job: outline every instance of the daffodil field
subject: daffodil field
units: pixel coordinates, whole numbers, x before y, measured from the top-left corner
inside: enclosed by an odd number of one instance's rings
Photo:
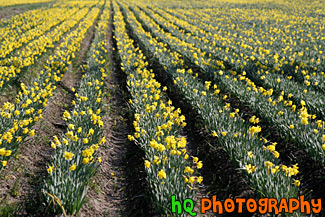
[[[0,35],[0,190],[0,216],[188,216],[203,215],[200,199],[215,196],[219,202],[242,197],[255,199],[272,198],[282,204],[282,200],[298,199],[302,196],[309,200],[319,198],[325,206],[325,48],[325,3],[318,0],[212,0],[208,1],[104,0],[14,0],[0,2]],[[270,204],[269,216],[306,216],[305,210],[288,211],[284,209],[273,210]],[[8,10],[24,10],[9,17],[3,12]],[[253,216],[247,203],[247,210],[237,216]],[[194,201],[195,208],[187,207],[185,201]],[[127,173],[134,168],[140,176]],[[145,210],[138,206],[143,201],[147,204]],[[322,208],[315,216],[325,215]],[[131,156],[142,156],[135,162]],[[35,7],[24,11],[26,5]],[[249,189],[239,188],[237,182]],[[217,214],[213,204],[210,211]],[[181,203],[175,206],[175,199]]]

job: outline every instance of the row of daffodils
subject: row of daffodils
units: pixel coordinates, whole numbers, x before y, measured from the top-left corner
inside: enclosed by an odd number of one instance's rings
[[[246,122],[239,116],[239,109],[232,109],[229,103],[224,102],[228,95],[221,96],[217,85],[213,85],[210,81],[201,82],[191,69],[185,70],[184,62],[181,55],[176,52],[172,52],[166,48],[166,44],[157,41],[159,38],[152,37],[150,33],[145,31],[141,24],[127,6],[123,5],[124,10],[127,15],[127,19],[133,31],[137,38],[159,62],[173,82],[175,89],[197,113],[203,121],[206,127],[210,132],[212,136],[217,137],[219,143],[227,153],[238,169],[242,170],[244,175],[249,179],[251,185],[259,197],[270,197],[279,199],[284,198],[296,198],[300,181],[293,178],[298,172],[298,166],[288,167],[285,165],[280,165],[278,160],[279,154],[276,150],[276,144],[261,137],[257,134],[261,131],[261,127],[257,125],[259,121],[255,116],[251,117],[250,122]],[[154,21],[150,19],[136,7],[131,7],[134,11],[144,23],[146,26],[150,26],[154,31],[158,31],[159,27]]]
[[[142,51],[134,45],[134,41],[128,36],[123,16],[117,3],[113,1],[114,15],[115,38],[117,42],[118,51],[121,61],[121,68],[127,75],[127,85],[131,98],[129,101],[130,106],[134,113],[134,120],[133,125],[135,131],[133,135],[129,135],[129,140],[134,142],[144,151],[145,155],[144,165],[147,176],[147,181],[151,194],[152,201],[157,212],[161,215],[171,215],[171,196],[174,194],[177,200],[194,199],[196,192],[197,185],[201,183],[203,178],[197,175],[197,169],[201,168],[204,164],[196,157],[191,157],[186,148],[187,141],[186,138],[180,135],[181,128],[186,125],[185,118],[181,113],[180,108],[176,109],[172,104],[171,100],[168,100],[164,94],[165,87],[161,89],[161,84],[156,80],[153,72],[147,69],[148,62]]]
[[[87,65],[84,65],[84,72],[78,88],[71,90],[75,92],[75,99],[72,103],[75,107],[70,111],[65,111],[63,115],[63,120],[66,121],[67,132],[58,137],[55,135],[51,146],[54,150],[48,169],[48,175],[43,188],[43,195],[50,211],[54,213],[58,213],[77,214],[85,201],[85,198],[89,181],[94,174],[101,160],[97,153],[98,148],[105,143],[106,139],[102,135],[104,124],[102,120],[103,113],[102,108],[103,107],[102,96],[104,88],[104,80],[107,75],[107,66],[108,53],[107,49],[108,29],[108,25],[110,18],[110,2],[107,0],[97,26],[95,36],[90,49]]]

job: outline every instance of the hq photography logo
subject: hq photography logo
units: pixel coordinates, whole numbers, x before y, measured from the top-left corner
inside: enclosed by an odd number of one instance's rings
[[[242,213],[244,208],[247,209],[248,212],[253,213],[259,212],[261,214],[272,213],[276,214],[283,213],[292,213],[296,211],[300,211],[301,213],[310,214],[312,212],[316,214],[321,212],[322,206],[321,199],[311,199],[311,201],[305,200],[304,196],[300,196],[297,200],[296,198],[284,199],[284,198],[279,201],[274,198],[263,198],[256,201],[255,199],[248,199],[240,198],[232,199],[228,198],[223,202],[218,200],[215,194],[212,199],[206,198],[201,198],[199,206],[201,214],[205,214],[207,211],[212,212],[216,214],[231,213]],[[194,210],[195,206],[195,202],[191,199],[187,199],[182,202],[177,200],[174,194],[171,198],[172,213],[177,214],[182,214],[186,213],[192,216],[197,216],[197,214]]]

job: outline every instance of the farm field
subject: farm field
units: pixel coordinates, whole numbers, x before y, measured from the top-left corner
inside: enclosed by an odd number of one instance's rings
[[[104,0],[14,0],[0,2],[0,216],[237,216],[325,216],[325,3],[317,0],[212,0],[208,1]]]

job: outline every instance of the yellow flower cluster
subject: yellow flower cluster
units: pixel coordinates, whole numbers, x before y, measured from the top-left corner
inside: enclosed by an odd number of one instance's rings
[[[98,7],[96,6],[102,7],[104,4],[104,2],[99,0],[94,1],[92,0],[70,0],[68,1],[58,1],[55,5],[54,3],[54,7],[60,7],[71,8],[76,7],[81,9],[82,8],[86,7],[91,8],[95,6]]]

